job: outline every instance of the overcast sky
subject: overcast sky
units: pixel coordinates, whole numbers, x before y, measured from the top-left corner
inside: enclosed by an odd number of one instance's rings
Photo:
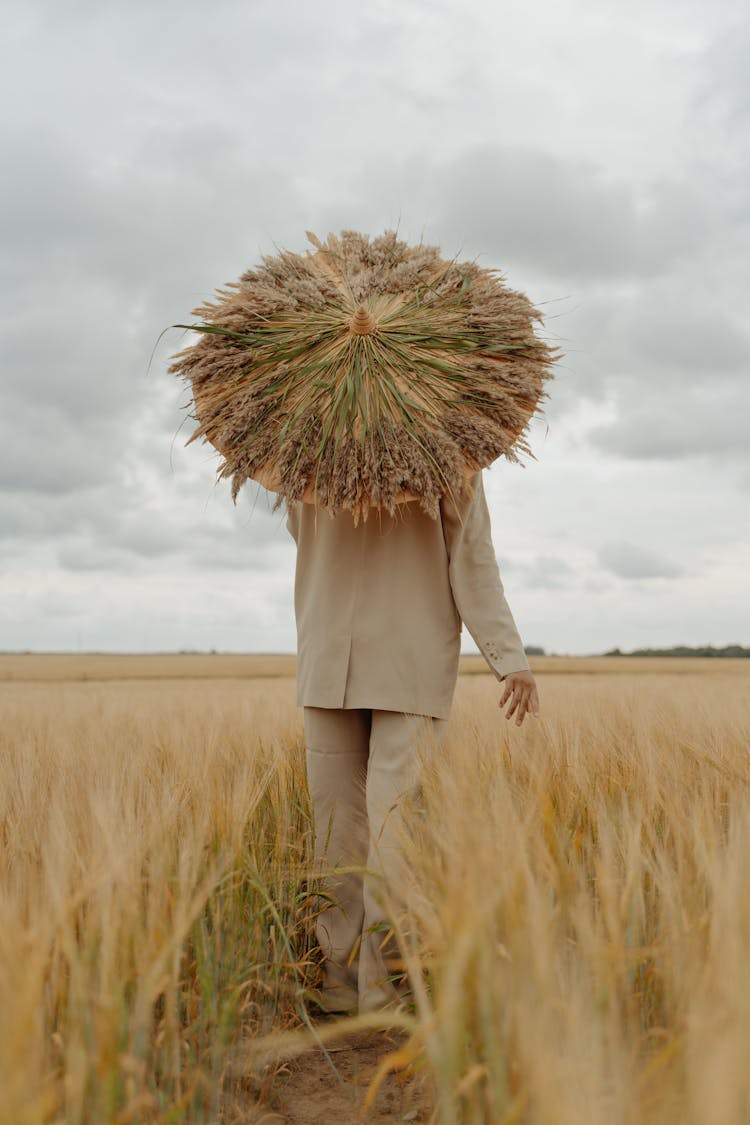
[[[741,0],[523,0],[371,0],[367,3],[242,0],[5,0],[2,53],[2,408],[0,412],[0,649],[293,651],[294,546],[267,493],[245,485],[234,508],[228,483],[215,483],[219,458],[208,445],[190,445],[186,389],[165,371],[193,307],[276,248],[307,249],[304,232],[397,229],[402,236],[499,269],[547,315],[546,334],[563,352],[524,467],[498,460],[485,474],[495,545],[508,599],[525,643],[565,654],[677,644],[750,644],[750,128],[750,15]]]

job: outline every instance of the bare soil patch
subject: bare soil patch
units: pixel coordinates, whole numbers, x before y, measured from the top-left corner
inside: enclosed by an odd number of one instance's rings
[[[323,1046],[316,1044],[284,1061],[278,1060],[269,1068],[271,1072],[255,1088],[253,1117],[243,1117],[257,1125],[352,1125],[360,1121],[369,1125],[403,1122],[427,1122],[431,1115],[430,1081],[426,1070],[417,1063],[398,1064],[397,1052],[406,1043],[406,1035],[396,1030],[378,1032],[362,1031],[349,1033]],[[370,1089],[385,1060],[390,1066],[373,1094]]]

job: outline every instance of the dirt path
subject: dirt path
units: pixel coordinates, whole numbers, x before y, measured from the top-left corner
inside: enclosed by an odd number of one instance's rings
[[[256,1092],[252,1112],[240,1118],[255,1125],[354,1125],[359,1121],[371,1125],[404,1122],[427,1122],[430,1118],[427,1074],[419,1066],[408,1065],[388,1074],[383,1080],[371,1105],[364,1109],[368,1089],[383,1058],[394,1054],[406,1040],[398,1031],[350,1033],[344,1038],[326,1045],[327,1057],[320,1045],[315,1045],[292,1058],[271,1065],[272,1076],[262,1082],[259,1100]]]

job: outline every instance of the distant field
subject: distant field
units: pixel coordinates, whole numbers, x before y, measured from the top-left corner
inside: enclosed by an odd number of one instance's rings
[[[306,998],[317,974],[310,861],[312,830],[305,778],[302,712],[295,705],[294,657],[271,655],[0,654],[0,996],[0,1122],[27,1125],[87,1122],[353,1123],[363,1108],[363,1121],[512,1125],[745,1125],[750,1118],[750,661],[688,658],[530,658],[539,683],[542,716],[516,729],[496,707],[502,690],[479,657],[464,657],[447,739],[437,756],[423,761],[422,804],[409,832],[412,975],[419,996],[402,1032],[408,1038],[377,1091],[371,1084],[384,1051],[359,1046],[338,1053],[270,1051],[268,1035],[306,1029]]]
[[[291,654],[225,654],[181,653],[147,654],[50,653],[0,654],[0,682],[16,681],[171,679],[222,679],[291,678],[295,676],[296,658]],[[655,675],[748,675],[750,659],[613,657],[566,657],[546,656],[528,658],[534,675],[585,675],[596,674]],[[488,674],[487,665],[480,655],[463,655],[460,661],[460,674]]]

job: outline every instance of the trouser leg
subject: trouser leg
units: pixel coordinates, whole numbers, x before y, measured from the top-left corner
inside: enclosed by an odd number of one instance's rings
[[[371,713],[361,709],[329,709],[304,707],[307,775],[314,819],[315,863],[320,872],[342,866],[364,866],[367,857],[368,835],[365,787],[366,783]],[[353,872],[325,875],[321,888],[330,899],[330,904],[322,909],[316,921],[316,936],[323,955],[323,982],[320,999],[322,1006],[331,1010],[345,1010],[358,1007],[358,963],[364,913],[362,872]]]
[[[428,746],[436,747],[442,741],[448,724],[447,720],[373,709],[370,737],[366,795],[369,830],[367,869],[363,887],[364,916],[358,983],[360,1012],[386,1007],[401,1000],[406,987],[389,978],[398,976],[401,955],[392,932],[389,903],[397,912],[403,901],[405,862],[400,842],[403,819],[402,804],[412,793],[419,779],[416,747],[419,740],[426,740]]]

